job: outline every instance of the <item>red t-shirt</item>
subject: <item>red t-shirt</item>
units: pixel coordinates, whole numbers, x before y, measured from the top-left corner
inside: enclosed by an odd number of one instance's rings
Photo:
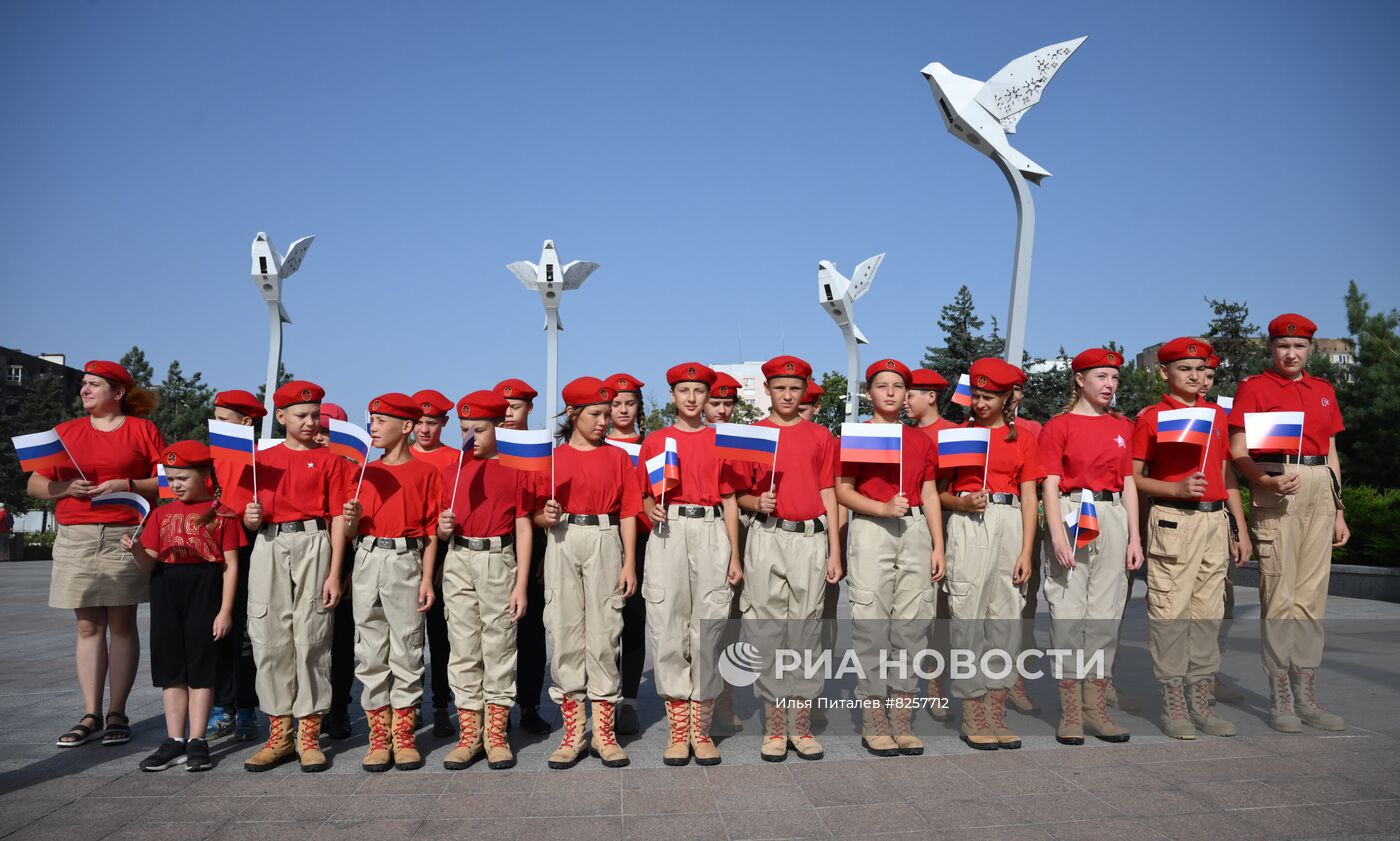
[[[175,500],[155,508],[141,532],[140,543],[156,556],[159,563],[185,564],[205,562],[223,564],[225,551],[236,551],[247,544],[246,535],[239,518],[218,515],[207,525],[200,525],[197,520],[208,512],[212,504],[210,500],[190,503]]]
[[[1302,456],[1327,456],[1330,451],[1330,438],[1344,430],[1343,419],[1333,386],[1328,381],[1305,373],[1300,380],[1290,380],[1271,369],[1262,374],[1249,377],[1240,382],[1228,420],[1232,428],[1244,429],[1246,413],[1285,411],[1299,411],[1304,412]],[[1295,451],[1260,450],[1260,452],[1297,454]]]
[[[259,500],[264,507],[264,523],[281,523],[317,518],[329,518],[340,514],[344,504],[353,492],[360,473],[353,463],[323,447],[301,450],[290,449],[284,442],[257,453]]]
[[[936,445],[930,436],[913,427],[903,426],[901,451],[903,491],[910,506],[922,505],[921,489],[923,482],[935,479],[937,466]],[[896,485],[900,480],[900,465],[841,461],[838,475],[853,479],[856,491],[869,499],[884,503],[896,495]],[[936,424],[925,428],[932,429]]]
[[[1044,425],[1039,440],[1045,475],[1060,476],[1059,486],[1061,493],[1080,490],[1121,492],[1125,477],[1131,475],[1131,445],[1134,422],[1126,417],[1111,415],[1083,415],[1063,413],[1052,418]]]
[[[1161,401],[1148,407],[1138,416],[1132,439],[1132,459],[1145,462],[1145,474],[1154,479],[1171,482],[1180,481],[1202,469],[1203,458],[1207,485],[1202,501],[1211,502],[1227,499],[1222,467],[1229,459],[1226,415],[1220,407],[1203,399],[1196,402],[1195,407],[1214,409],[1215,413],[1211,436],[1206,453],[1199,445],[1180,443],[1157,443],[1157,417],[1159,412],[1190,408],[1172,394],[1166,394]]]
[[[442,494],[440,509],[451,508],[456,518],[455,534],[475,538],[495,537],[513,534],[515,519],[529,516],[535,506],[535,496],[529,480],[530,475],[503,465],[499,460],[466,458],[458,475],[456,463],[440,471]]]
[[[435,531],[442,495],[442,481],[440,471],[427,462],[412,458],[402,464],[389,465],[378,459],[366,467],[359,497],[363,510],[358,534],[386,538],[409,537],[427,537]]]
[[[679,484],[667,491],[665,497],[667,504],[714,505],[719,504],[723,496],[734,493],[736,477],[726,461],[715,456],[715,428],[707,427],[697,431],[684,431],[672,426],[651,434],[643,443],[637,466],[637,477],[643,496],[654,496],[646,466],[647,460],[664,452],[666,439],[675,439],[680,472]]]
[[[447,445],[441,445],[431,451],[423,451],[415,445],[410,447],[410,454],[412,458],[425,462],[440,471],[449,466],[455,470],[461,450]],[[470,459],[469,453],[466,459]]]
[[[226,459],[214,459],[214,475],[220,487],[220,503],[225,512],[236,515],[241,518],[247,505],[253,501],[253,470],[251,466],[234,462]]]
[[[623,518],[639,516],[642,509],[641,496],[630,456],[619,448],[603,444],[592,450],[580,450],[567,443],[556,447],[554,461],[555,498],[566,514],[616,514]],[[544,473],[543,486],[548,491],[549,475]]]
[[[774,469],[748,462],[737,469],[735,479],[737,487],[745,487],[750,494],[758,495],[768,491],[772,482],[776,497],[775,516],[783,519],[802,520],[814,519],[827,513],[820,491],[834,487],[838,448],[835,438],[826,427],[804,420],[789,426],[782,426],[766,418],[753,425],[780,429],[776,465],[776,482],[773,483]]]
[[[1039,422],[1029,418],[1018,418],[1015,421],[1015,425],[1018,431],[1028,431],[1038,440],[1044,426]]]
[[[927,425],[914,427],[925,434],[933,443],[936,452],[938,432],[944,429],[949,429],[960,428],[958,424],[940,416],[931,423]]]
[[[1041,461],[1041,455],[1035,437],[1018,428],[1015,441],[1006,441],[1011,429],[1004,426],[991,429],[988,463],[986,469],[986,490],[990,493],[1020,494],[1022,482],[1039,482],[1046,474]],[[971,467],[958,467],[942,475],[951,475],[949,490],[954,493],[977,492],[983,488],[983,470]],[[975,426],[970,422],[963,427]]]
[[[96,485],[112,480],[145,479],[153,477],[166,442],[154,424],[145,418],[126,416],[119,427],[105,432],[96,429],[87,416],[60,423],[56,429],[65,447],[88,481]],[[55,509],[56,522],[63,525],[94,524],[115,524],[136,525],[140,520],[139,514],[128,507],[115,505],[93,507],[88,500],[67,497],[57,501]],[[51,481],[66,481],[81,478],[79,473],[71,467],[50,467],[35,472]]]

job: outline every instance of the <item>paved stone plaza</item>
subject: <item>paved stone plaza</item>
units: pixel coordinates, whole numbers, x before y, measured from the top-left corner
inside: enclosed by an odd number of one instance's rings
[[[754,702],[740,701],[745,728],[721,742],[725,763],[713,768],[660,766],[665,727],[661,706],[643,683],[643,734],[623,743],[634,760],[629,769],[607,770],[591,759],[568,771],[548,771],[544,760],[558,736],[530,737],[511,731],[521,761],[516,771],[491,772],[481,763],[462,773],[437,770],[452,741],[421,735],[429,765],[420,771],[366,774],[358,766],[367,742],[357,710],[355,738],[326,744],[334,767],[324,774],[303,774],[292,764],[261,775],[242,771],[241,761],[258,743],[215,742],[213,771],[142,773],[135,764],[164,738],[159,692],[150,686],[145,660],[129,710],[135,735],[127,747],[56,749],[52,742],[83,713],[72,670],[72,613],[46,608],[49,563],[0,564],[0,838],[62,841],[351,838],[366,841],[406,838],[572,839],[761,839],[828,838],[1127,839],[1400,838],[1400,605],[1333,599],[1329,604],[1328,654],[1321,680],[1323,701],[1351,725],[1343,734],[1276,735],[1261,718],[1268,702],[1257,651],[1257,604],[1254,590],[1244,590],[1224,659],[1225,672],[1245,691],[1245,703],[1221,710],[1240,727],[1237,738],[1172,742],[1157,730],[1155,688],[1145,647],[1140,584],[1130,609],[1118,684],[1147,702],[1142,712],[1115,714],[1134,732],[1130,745],[1061,747],[1053,739],[1055,692],[1048,680],[1029,690],[1046,711],[1038,718],[1007,714],[1027,745],[1019,751],[973,752],[960,743],[954,723],[936,723],[921,713],[915,728],[928,747],[926,756],[876,759],[862,750],[853,713],[835,713],[818,731],[828,757],[818,762],[760,763],[760,731]],[[850,697],[850,685],[828,687],[830,697]]]

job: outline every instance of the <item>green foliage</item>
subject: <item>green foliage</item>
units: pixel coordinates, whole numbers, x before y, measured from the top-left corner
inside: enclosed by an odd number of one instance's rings
[[[817,380],[825,392],[818,401],[813,421],[828,428],[835,435],[839,436],[841,424],[846,421],[846,394],[848,383],[846,375],[833,371],[827,371]],[[870,416],[873,412],[870,402],[864,394],[858,394],[857,418]]]
[[[1004,351],[1004,340],[999,336],[996,319],[992,317],[992,329],[990,335],[983,335],[984,320],[977,315],[970,289],[965,285],[958,290],[952,303],[943,307],[937,323],[944,337],[945,344],[941,346],[928,346],[921,365],[940,372],[950,383],[955,384],[959,376],[967,372],[972,361],[981,357],[1000,356]]]
[[[1400,312],[1372,312],[1366,297],[1352,281],[1345,296],[1349,330],[1356,342],[1355,364],[1350,366],[1347,377],[1335,379],[1347,429],[1338,439],[1344,477],[1349,482],[1392,488],[1400,486],[1400,331]]]
[[[47,370],[33,379],[15,416],[0,416],[0,498],[15,515],[34,510],[52,510],[52,502],[43,502],[29,498],[26,491],[27,475],[21,471],[10,439],[14,436],[45,431],[76,415],[62,378]]]
[[[1116,408],[1127,417],[1134,419],[1143,408],[1159,401],[1165,389],[1165,383],[1158,374],[1158,365],[1140,367],[1134,362],[1127,362],[1120,370],[1120,383],[1116,398]]]
[[[185,376],[178,361],[170,363],[165,380],[157,388],[161,400],[151,418],[168,441],[193,440],[207,442],[207,421],[211,414],[214,390],[202,381],[202,373],[196,372],[190,377]]]
[[[1216,372],[1215,389],[1219,394],[1234,395],[1239,381],[1244,377],[1262,371],[1267,360],[1266,352],[1259,341],[1260,329],[1249,321],[1249,311],[1247,303],[1206,298],[1214,314],[1203,335],[1222,362]]]
[[[1072,379],[1070,358],[1062,345],[1053,365],[1044,365],[1047,360],[1033,359],[1027,353],[1022,366],[1028,373],[1028,381],[1023,390],[1022,400],[1018,415],[1043,422],[1063,409],[1068,401]],[[949,408],[960,408],[951,404]]]
[[[1366,485],[1344,486],[1343,498],[1347,523],[1351,536],[1348,545],[1334,550],[1333,561],[1339,563],[1391,566],[1400,565],[1400,488],[1381,489]]]
[[[47,560],[52,559],[52,547],[57,534],[53,529],[43,531],[32,531],[24,533],[24,560]]]
[[[654,400],[650,400],[647,413],[643,416],[641,427],[646,432],[654,431],[672,425],[675,421],[677,411],[674,402],[668,401],[663,405],[659,404]]]

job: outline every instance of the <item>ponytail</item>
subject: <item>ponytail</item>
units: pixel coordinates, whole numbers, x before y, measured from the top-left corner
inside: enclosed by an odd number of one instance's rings
[[[195,520],[200,527],[207,527],[215,520],[220,503],[221,495],[221,489],[216,472],[202,468],[200,470],[207,470],[207,477],[212,486],[212,499],[208,510]]]
[[[153,413],[159,403],[159,396],[153,391],[140,386],[123,386],[112,382],[113,387],[124,387],[124,393],[120,401],[122,415],[141,417],[147,417]]]
[[[1002,409],[1002,413],[1003,419],[1009,430],[1004,439],[1007,443],[1017,441],[1018,433],[1016,426],[1016,416],[1015,407],[1010,399],[1012,392],[1008,390]]]

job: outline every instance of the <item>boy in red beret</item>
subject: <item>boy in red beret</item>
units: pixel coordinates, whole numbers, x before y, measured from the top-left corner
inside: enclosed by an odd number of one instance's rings
[[[814,423],[821,398],[825,395],[825,390],[819,383],[809,378],[799,403],[798,414],[801,419]]]
[[[428,645],[433,716],[433,736],[443,737],[453,735],[452,725],[447,706],[451,692],[448,680],[448,665],[450,658],[450,640],[446,623],[441,586],[439,581],[434,602],[426,616],[426,636]],[[442,434],[454,405],[441,393],[432,389],[423,389],[410,396],[423,412],[414,426],[411,454],[414,458],[427,462],[440,471],[449,466],[455,467],[461,454],[459,450],[442,442]],[[448,546],[439,541],[436,560],[437,568],[441,570]]]
[[[369,402],[371,441],[384,455],[364,467],[357,495],[342,506],[346,529],[356,546],[351,582],[356,628],[357,677],[362,685],[361,701],[369,729],[369,750],[361,764],[366,771],[413,770],[425,764],[416,744],[417,713],[422,694],[424,633],[424,615],[435,601],[436,525],[441,497],[440,470],[410,455],[410,435],[421,414],[420,405],[407,395],[391,391]]]
[[[303,772],[319,772],[330,767],[318,743],[322,721],[331,704],[330,657],[334,609],[340,600],[343,558],[347,534],[345,520],[338,515],[348,498],[352,477],[348,462],[315,442],[324,390],[313,383],[298,380],[285,384],[273,393],[277,421],[287,430],[282,443],[258,452],[259,498],[245,506],[243,521],[246,528],[258,532],[252,555],[249,582],[248,626],[257,665],[257,694],[263,711],[269,715],[269,737],[264,747],[243,763],[246,771],[263,772],[298,755]],[[294,742],[292,731],[292,716],[299,720]]]
[[[725,423],[730,422],[740,397],[741,382],[725,372],[716,372],[715,382],[711,389],[705,405],[705,419],[707,423]]]

